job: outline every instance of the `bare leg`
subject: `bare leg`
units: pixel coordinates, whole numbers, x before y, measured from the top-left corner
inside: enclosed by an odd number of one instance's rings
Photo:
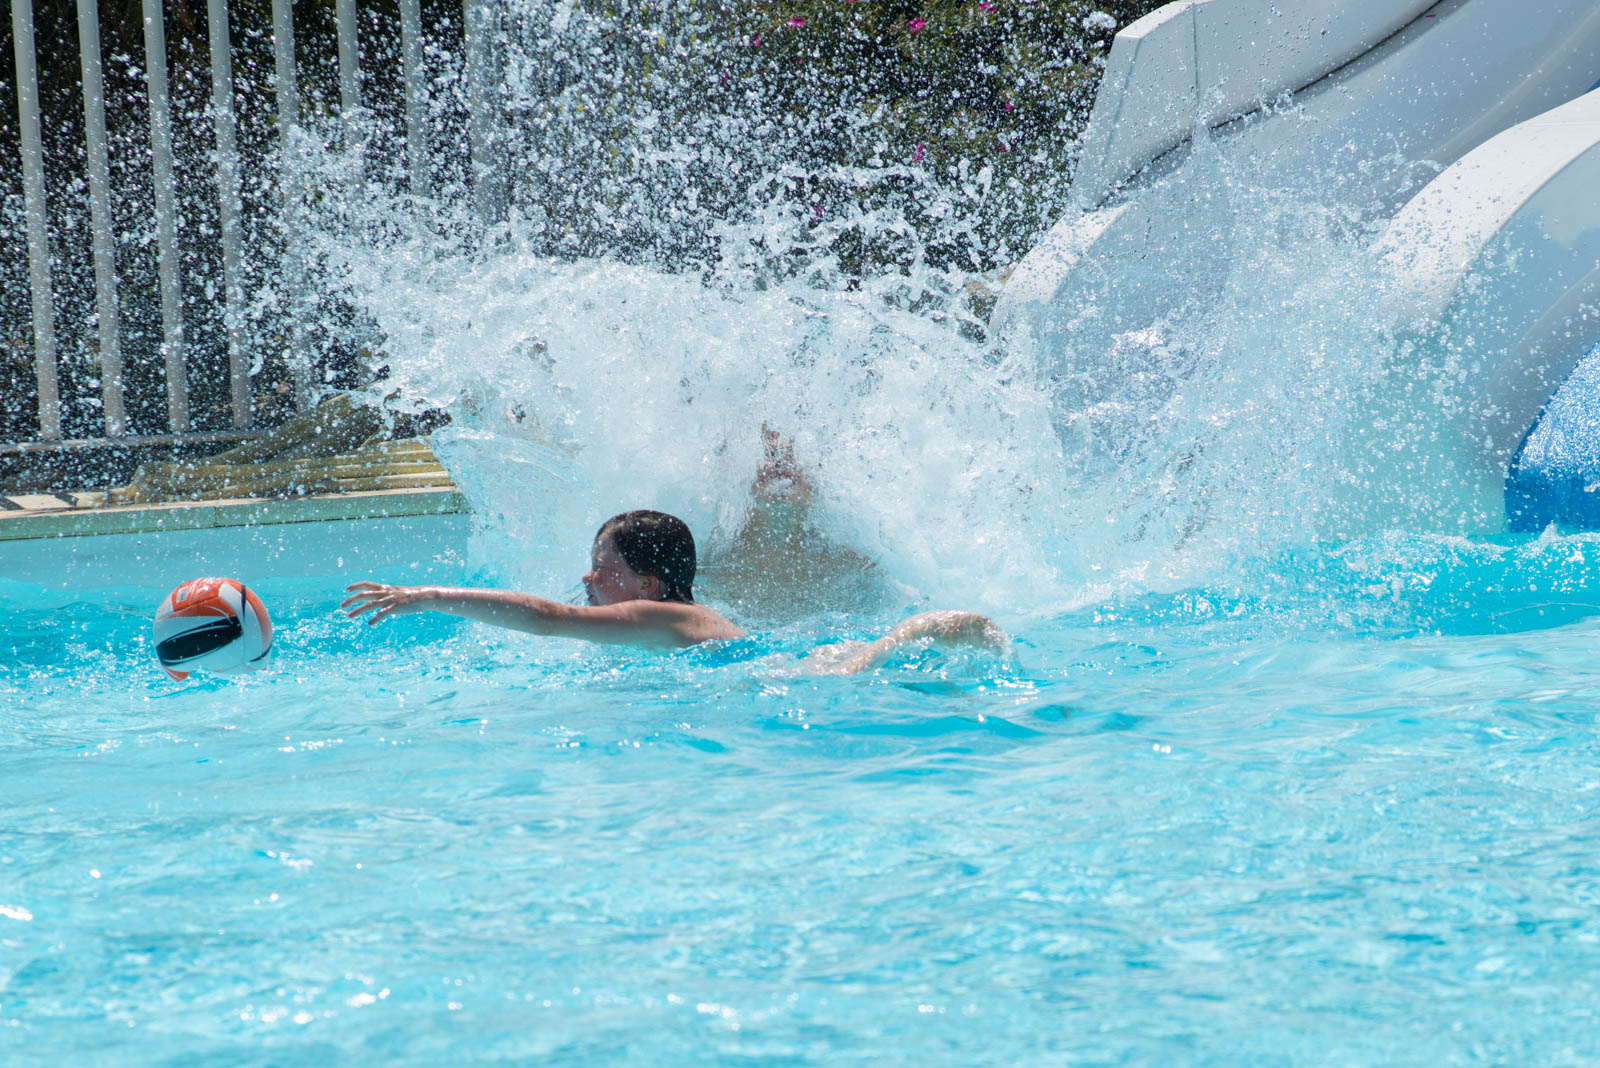
[[[753,481],[752,490],[755,497],[762,500],[785,499],[801,504],[809,503],[811,488],[796,460],[792,442],[788,441],[777,431],[764,424],[762,430],[764,457]]]
[[[852,643],[845,647],[849,654],[842,657],[827,657],[825,653],[813,670],[818,674],[852,674],[871,670],[881,665],[902,648],[914,645],[924,647],[935,645],[948,648],[964,647],[1004,654],[1009,644],[1003,631],[989,618],[973,611],[928,611],[909,618],[896,625],[887,635],[863,646]]]
[[[752,506],[738,537],[744,555],[753,557],[762,554],[784,556],[803,555],[811,551],[815,539],[806,537],[812,489],[794,455],[793,444],[764,424],[762,434],[764,455],[751,484]]]

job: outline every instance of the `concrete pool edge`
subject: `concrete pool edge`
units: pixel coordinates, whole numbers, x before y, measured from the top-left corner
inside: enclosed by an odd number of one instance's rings
[[[358,491],[283,499],[243,498],[97,507],[74,506],[66,501],[0,512],[0,543],[36,539],[320,522],[336,520],[438,515],[470,512],[465,496],[452,487]]]

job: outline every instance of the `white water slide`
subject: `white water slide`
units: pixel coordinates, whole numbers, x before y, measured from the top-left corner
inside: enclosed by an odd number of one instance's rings
[[[1094,402],[1097,383],[1119,374],[1107,359],[1121,336],[1181,317],[1216,292],[1231,272],[1248,269],[1229,240],[1249,202],[1204,179],[1205,151],[1248,164],[1251,189],[1292,189],[1338,211],[1370,253],[1373,288],[1383,292],[1388,334],[1420,338],[1419,373],[1433,379],[1418,393],[1448,411],[1441,448],[1462,479],[1479,523],[1497,518],[1508,467],[1546,404],[1600,338],[1600,18],[1597,0],[1187,0],[1161,8],[1118,33],[1093,111],[1073,188],[1075,208],[1015,270],[995,318],[1004,346],[1058,382],[1058,403],[1074,411]]]

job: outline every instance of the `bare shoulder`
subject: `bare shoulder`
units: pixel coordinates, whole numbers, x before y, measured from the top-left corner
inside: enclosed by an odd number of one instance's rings
[[[685,646],[708,641],[725,640],[744,637],[746,632],[712,609],[703,605],[674,602],[641,600],[626,603],[629,613],[641,624],[669,632],[676,643]]]

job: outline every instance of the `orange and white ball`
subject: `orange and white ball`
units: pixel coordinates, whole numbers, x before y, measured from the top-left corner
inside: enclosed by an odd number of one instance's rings
[[[154,624],[156,653],[163,669],[173,680],[182,681],[196,668],[225,672],[253,670],[264,665],[272,646],[272,626],[267,610],[257,595],[233,578],[197,578],[178,587],[165,598],[157,609]]]

